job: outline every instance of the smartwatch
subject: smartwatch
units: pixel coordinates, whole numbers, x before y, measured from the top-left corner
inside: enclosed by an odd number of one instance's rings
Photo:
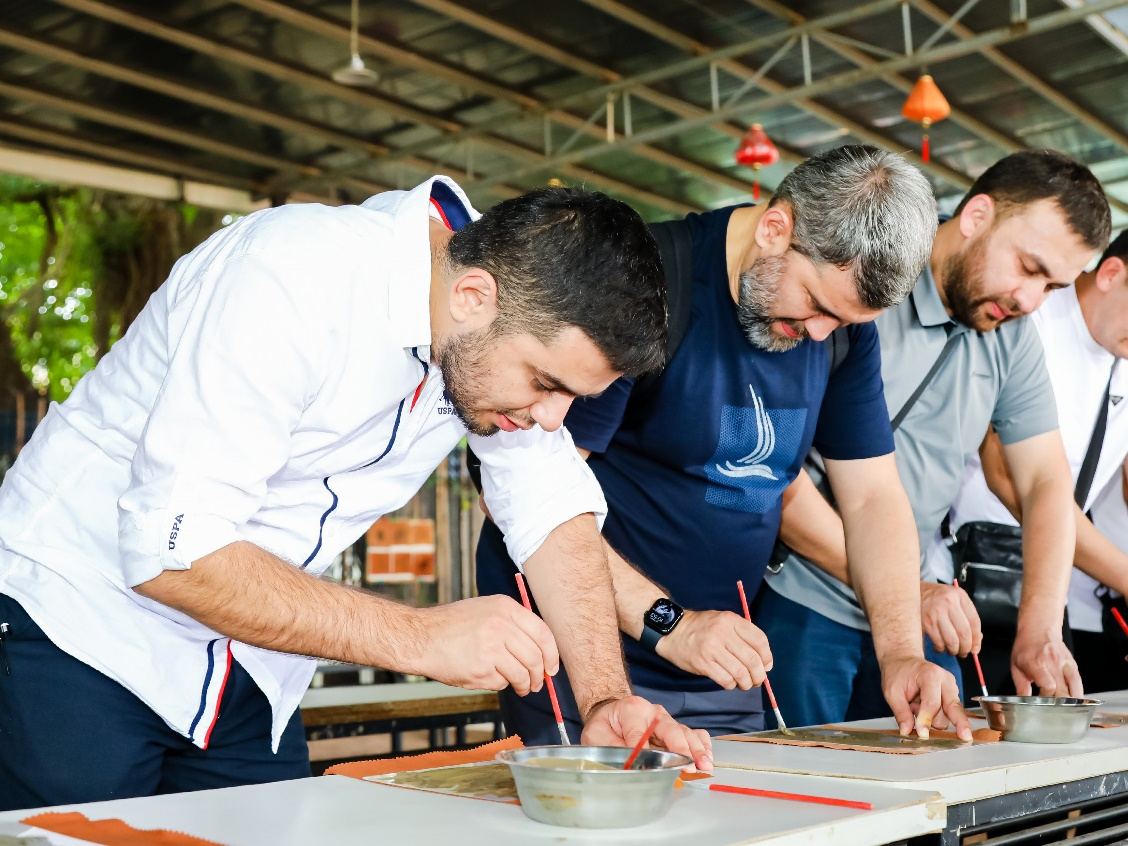
[[[642,632],[638,642],[649,651],[654,652],[660,639],[673,631],[680,621],[684,613],[682,607],[668,598],[657,599],[644,616]]]

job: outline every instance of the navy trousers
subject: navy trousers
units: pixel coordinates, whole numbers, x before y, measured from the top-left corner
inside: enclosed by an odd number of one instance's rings
[[[768,636],[774,663],[770,678],[780,708],[789,726],[807,726],[892,716],[882,691],[880,667],[875,653],[871,633],[843,625],[786,598],[764,585],[757,596],[754,622]],[[955,656],[936,653],[925,637],[925,657],[952,673],[960,682],[960,669]],[[774,713],[768,711],[766,718],[771,727],[775,727]]]
[[[265,696],[242,667],[234,661],[207,750],[201,750],[167,726],[159,716],[124,687],[56,647],[16,601],[0,593],[0,622],[11,626],[4,639],[8,673],[0,660],[0,811],[245,785],[310,776],[308,752],[299,713],[295,712],[282,737],[277,755],[270,750],[271,708]]]

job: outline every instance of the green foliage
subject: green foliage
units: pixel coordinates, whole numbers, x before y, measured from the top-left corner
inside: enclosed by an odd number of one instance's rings
[[[163,278],[172,261],[216,227],[215,216],[194,207],[173,205],[92,190],[62,188],[0,174],[0,319],[7,321],[16,358],[34,388],[61,402],[115,341]]]

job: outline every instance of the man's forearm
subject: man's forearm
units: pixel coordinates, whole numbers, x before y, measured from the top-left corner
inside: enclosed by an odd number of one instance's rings
[[[618,629],[615,596],[603,541],[593,516],[586,513],[557,527],[525,564],[523,568],[542,615],[554,634],[582,717],[586,720],[594,706],[611,699],[618,699],[631,695]]]
[[[1018,624],[1019,631],[1027,628],[1061,630],[1072,562],[1076,546],[1076,522],[1072,505],[1072,493],[1060,479],[1048,479],[1034,486],[1022,499],[1023,527],[1023,585]]]
[[[1074,565],[1080,570],[1101,583],[1122,594],[1128,594],[1128,556],[1094,526],[1078,506],[1075,510],[1075,518],[1077,535]]]
[[[668,596],[663,588],[650,580],[621,556],[604,541],[605,548],[613,581],[619,626],[623,633],[637,640],[642,634],[644,616],[656,600]]]
[[[906,502],[893,501],[904,497],[882,499],[845,516],[846,545],[854,589],[870,623],[877,656],[880,662],[896,656],[923,657],[922,630],[920,611],[920,552],[912,513]]]
[[[851,585],[851,576],[847,564],[846,545],[841,519],[838,514],[822,495],[805,470],[801,470],[796,478],[784,493],[779,537],[788,547],[847,585]]]
[[[249,542],[241,541],[224,547],[194,562],[189,570],[170,570],[135,588],[135,592],[187,614],[217,632],[244,643],[275,651],[319,657],[404,672],[415,672],[426,633],[425,613],[390,601],[369,592],[351,589],[313,577]]]

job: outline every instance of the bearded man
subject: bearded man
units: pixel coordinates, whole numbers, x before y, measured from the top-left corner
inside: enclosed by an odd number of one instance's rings
[[[1112,224],[1108,204],[1098,181],[1085,166],[1053,150],[1018,151],[998,161],[977,179],[950,219],[940,224],[928,261],[908,301],[877,318],[885,395],[896,422],[896,463],[914,513],[921,552],[926,550],[959,493],[966,463],[976,454],[990,424],[1001,441],[1023,519],[1023,576],[1017,633],[1010,654],[1010,674],[1019,694],[1028,695],[1036,685],[1043,696],[1079,696],[1083,692],[1076,664],[1063,640],[1063,616],[1075,545],[1074,484],[1059,430],[1055,400],[1037,329],[1026,318],[1044,302],[1051,291],[1069,286],[1108,242]],[[783,515],[780,538],[795,551],[766,582],[756,619],[773,640],[779,662],[773,689],[800,723],[822,723],[882,716],[881,669],[874,657],[877,629],[870,637],[852,559],[861,553],[852,546],[846,517],[849,503],[837,498],[841,521],[804,475],[793,489]],[[955,656],[979,651],[981,623],[969,595],[921,561],[920,612],[933,659],[958,673]],[[885,518],[876,513],[871,518],[880,532]]]
[[[219,232],[179,262],[128,331],[63,405],[54,405],[0,488],[0,618],[5,672],[0,675],[0,810],[286,780],[311,774],[297,705],[315,671],[315,656],[419,674],[464,687],[536,691],[564,658],[575,680],[587,744],[632,744],[659,716],[658,742],[709,767],[708,741],[630,691],[618,643],[611,583],[596,524],[607,511],[599,486],[560,424],[574,398],[601,393],[623,374],[637,375],[660,366],[666,350],[665,301],[658,249],[638,215],[622,203],[575,189],[543,189],[502,203],[479,217],[455,183],[438,176],[408,192],[387,192],[356,206],[295,205],[260,211]],[[488,495],[512,556],[522,563],[546,623],[509,599],[488,596],[420,610],[316,578],[373,520],[404,505],[468,431],[482,460]]]
[[[601,397],[574,404],[565,423],[602,485],[610,507],[603,534],[609,549],[619,620],[634,687],[690,726],[715,734],[763,728],[761,685],[779,647],[742,616],[737,580],[752,594],[759,586],[775,542],[783,496],[813,444],[826,456],[852,548],[864,565],[854,572],[888,679],[886,691],[903,732],[928,725],[943,708],[965,736],[971,736],[952,675],[924,659],[920,634],[917,545],[910,507],[896,473],[874,318],[907,297],[927,260],[937,226],[933,192],[924,177],[902,157],[863,146],[844,146],[811,158],[787,174],[769,203],[727,208],[685,218],[692,249],[692,306],[682,341],[659,379],[647,385],[624,377]],[[513,593],[513,571],[499,529],[486,525],[477,555],[479,593]],[[502,694],[505,723],[531,743],[552,742],[549,701],[539,694],[523,698]],[[848,349],[834,373],[825,338],[846,325]],[[564,685],[557,684],[566,718],[577,724],[580,713]],[[806,659],[792,669],[807,673]]]

